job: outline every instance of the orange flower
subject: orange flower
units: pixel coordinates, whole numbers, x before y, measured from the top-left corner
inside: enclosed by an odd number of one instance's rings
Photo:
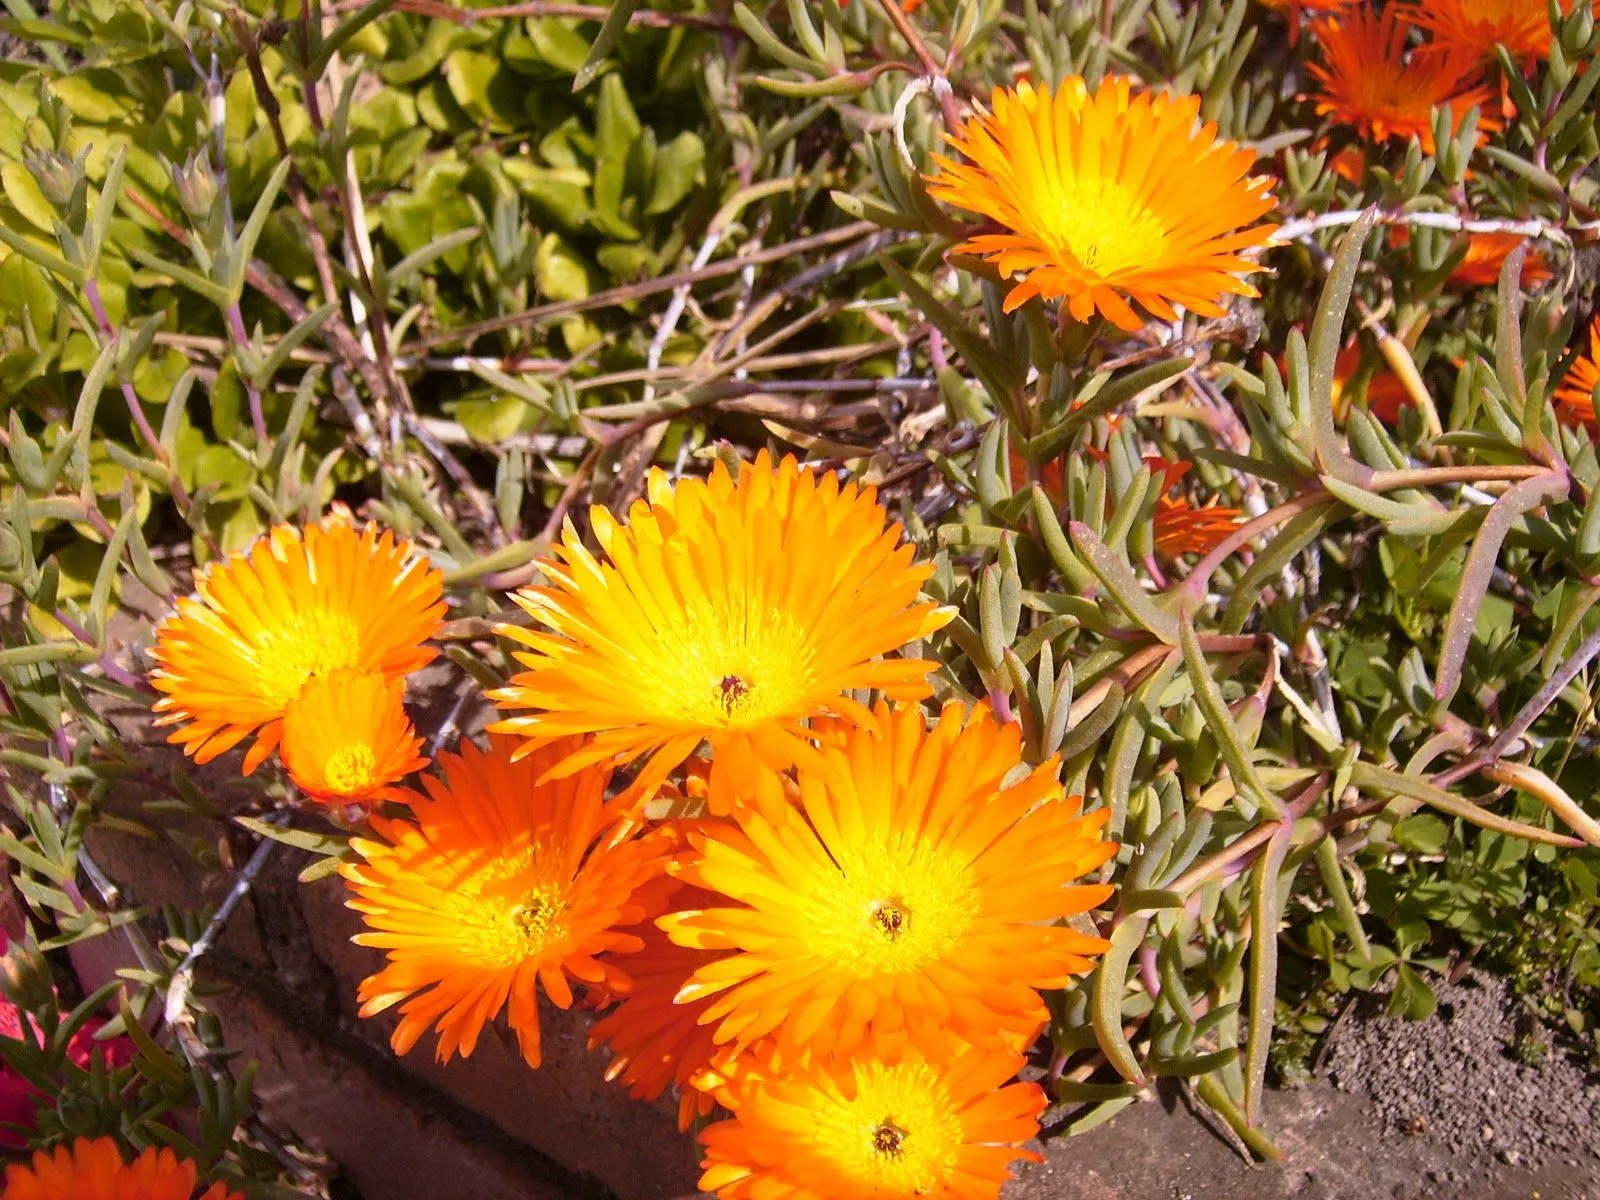
[[[190,1160],[178,1158],[170,1148],[146,1147],[130,1164],[125,1162],[116,1142],[110,1136],[91,1139],[78,1137],[69,1148],[60,1144],[50,1151],[38,1150],[27,1164],[14,1163],[6,1167],[4,1200],[191,1200],[196,1182],[196,1164]],[[197,1200],[244,1200],[219,1181],[206,1190]]]
[[[353,893],[347,904],[363,914],[368,931],[353,940],[387,950],[388,965],[360,985],[363,1018],[405,1001],[391,1045],[404,1055],[431,1025],[439,1032],[438,1059],[470,1055],[485,1023],[506,1007],[524,1059],[535,1068],[541,1060],[536,980],[554,1005],[566,1009],[574,1001],[569,977],[625,995],[630,981],[608,956],[642,949],[641,937],[620,931],[645,919],[634,893],[661,870],[664,847],[660,837],[615,838],[604,794],[611,772],[593,767],[554,781],[540,781],[565,757],[581,749],[578,739],[556,742],[515,763],[510,739],[495,739],[487,753],[466,742],[460,755],[440,754],[443,778],[424,777],[427,794],[407,793],[416,820],[371,819],[380,841],[357,838],[350,845],[365,859],[340,868]]]
[[[358,533],[345,513],[300,532],[289,526],[277,526],[248,552],[213,565],[196,580],[196,596],[178,600],[176,613],[157,626],[151,682],[164,695],[155,704],[159,725],[181,724],[168,738],[202,764],[227,751],[255,731],[258,737],[244,760],[244,774],[249,774],[278,746],[285,708],[307,682],[348,666],[398,679],[430,662],[437,651],[423,644],[438,631],[444,611],[441,574],[415,555],[412,544],[369,524]]]
[[[1341,17],[1321,19],[1314,25],[1326,65],[1311,63],[1308,68],[1321,85],[1315,112],[1357,130],[1372,141],[1417,136],[1425,152],[1433,154],[1432,109],[1450,105],[1456,121],[1474,104],[1486,112],[1492,94],[1476,80],[1477,58],[1459,51],[1425,47],[1407,54],[1408,25],[1400,24],[1392,7],[1377,15],[1363,7],[1354,7]],[[1480,128],[1490,128],[1488,120],[1480,118]]]
[[[1546,59],[1549,54],[1552,32],[1544,0],[1427,0],[1398,5],[1399,14],[1406,20],[1431,34],[1436,45],[1478,60],[1494,58],[1496,44],[1504,45],[1513,60]],[[1571,0],[1565,0],[1562,10],[1571,12]]]
[[[719,902],[717,895],[668,879],[659,905],[651,905],[648,919],[624,931],[639,936],[644,948],[627,957],[624,965],[632,987],[617,1007],[591,1028],[589,1047],[607,1044],[613,1054],[605,1078],[622,1080],[635,1100],[656,1100],[670,1084],[679,1088],[679,1126],[686,1130],[696,1117],[710,1114],[715,1102],[705,1089],[725,1075],[733,1053],[715,1043],[712,1028],[698,1021],[710,1004],[709,998],[678,1005],[674,999],[698,968],[726,957],[726,952],[709,952],[677,946],[656,925],[654,919],[669,909],[699,909]]]
[[[1448,283],[1453,287],[1463,289],[1495,286],[1498,282],[1506,257],[1526,239],[1516,234],[1481,233],[1470,235],[1466,256],[1449,277]],[[1522,288],[1539,287],[1553,276],[1543,252],[1531,248],[1524,260],[1520,276]]]
[[[1188,461],[1171,462],[1156,456],[1144,460],[1153,472],[1164,476],[1163,494],[1157,500],[1153,531],[1155,551],[1169,561],[1188,553],[1205,554],[1237,529],[1241,510],[1220,506],[1217,496],[1198,506],[1186,497],[1167,495],[1193,467]]]
[[[828,1056],[753,1086],[738,1102],[734,1118],[706,1129],[701,1136],[706,1153],[699,1188],[726,1200],[913,1200],[919,1196],[949,1200],[996,1200],[1015,1160],[1043,1161],[1020,1144],[1035,1136],[1047,1099],[1036,1083],[1009,1083],[1025,1060],[1011,1051],[943,1047],[929,1056],[910,1046],[883,1057]]]
[[[416,736],[404,707],[404,680],[388,680],[382,674],[341,668],[326,676],[310,678],[284,711],[281,756],[292,780],[308,797],[326,804],[370,803],[398,796],[393,785],[410,773],[427,767],[428,760],[419,753],[423,740]]]
[[[968,722],[959,704],[951,703],[930,733],[919,707],[879,705],[875,732],[861,728],[820,749],[821,763],[798,765],[799,805],[773,814],[741,813],[737,827],[711,827],[692,838],[700,853],[683,867],[683,877],[727,897],[729,905],[667,915],[659,923],[680,946],[737,953],[700,967],[678,995],[680,1003],[716,997],[700,1020],[718,1023],[716,1041],[743,1046],[771,1034],[783,1053],[886,1047],[921,1029],[953,1028],[970,1040],[1003,1037],[1018,1047],[1035,1037],[1047,1014],[1036,989],[1064,987],[1107,943],[1053,921],[1094,908],[1110,894],[1109,886],[1072,884],[1111,858],[1117,848],[1100,837],[1107,810],[1087,815],[1062,796],[1054,759],[1007,788],[1001,784],[1022,762],[1018,727],[998,724],[981,706]]]
[[[1206,316],[1221,317],[1223,296],[1259,294],[1243,277],[1261,268],[1240,253],[1266,244],[1276,227],[1252,225],[1274,207],[1267,180],[1247,177],[1255,154],[1218,138],[1215,124],[1199,122],[1199,98],[1133,92],[1129,77],[1107,78],[1091,96],[1083,77],[1072,76],[1052,94],[1027,83],[993,92],[992,111],[978,110],[949,141],[969,162],[934,155],[941,172],[930,179],[932,195],[998,223],[1005,232],[976,235],[956,249],[985,257],[1006,278],[1017,277],[1004,303],[1011,312],[1032,298],[1063,299],[1073,319],[1086,322],[1097,311],[1125,331],[1137,331],[1142,323],[1130,301],[1163,320],[1174,320],[1177,304]]]
[[[1303,18],[1336,13],[1346,10],[1360,0],[1260,0],[1264,7],[1286,13],[1289,24],[1289,40],[1291,46],[1297,44]]]
[[[734,481],[720,461],[707,480],[684,479],[672,485],[659,470],[650,475],[648,500],[635,503],[624,525],[599,506],[590,512],[604,561],[592,556],[569,526],[557,551],[563,561],[543,564],[549,585],[523,590],[514,599],[549,631],[502,625],[500,632],[526,648],[514,656],[527,668],[493,696],[503,709],[535,711],[508,717],[490,728],[522,738],[524,751],[577,732],[597,734],[584,749],[551,769],[564,774],[595,762],[649,758],[634,787],[639,794],[652,789],[705,740],[713,749],[710,808],[725,815],[735,803],[725,781],[752,772],[757,761],[780,770],[811,753],[806,722],[827,713],[870,721],[870,714],[844,693],[870,687],[897,699],[927,696],[930,661],[881,657],[944,626],[954,612],[916,599],[933,567],[918,564],[871,489],[839,484],[835,476],[804,469],[788,455],[775,468],[764,450]]]
[[[1589,353],[1575,360],[1563,382],[1554,394],[1558,415],[1570,424],[1581,424],[1594,431],[1596,427],[1594,400],[1595,391],[1600,385],[1600,315],[1597,315],[1589,329]]]

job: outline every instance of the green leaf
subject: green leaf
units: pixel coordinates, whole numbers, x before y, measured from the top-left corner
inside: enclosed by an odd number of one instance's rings
[[[1134,955],[1142,943],[1150,918],[1141,914],[1128,916],[1111,935],[1110,946],[1094,973],[1092,996],[1092,1022],[1098,1044],[1110,1065],[1129,1083],[1144,1084],[1145,1076],[1123,1031],[1123,997],[1127,987],[1128,971]]]
[[[292,158],[281,160],[269,177],[250,215],[240,233],[229,260],[230,266],[227,288],[231,303],[237,304],[243,292],[246,273],[257,243],[280,190],[293,164]]]
[[[591,291],[586,263],[570,245],[558,234],[548,232],[540,242],[534,257],[534,273],[542,296],[549,301],[573,301],[586,299]]]
[[[322,42],[306,73],[306,78],[315,80],[321,78],[335,55],[359,32],[394,6],[395,0],[369,0],[366,4],[342,20]]]
[[[657,153],[650,193],[644,209],[645,215],[657,215],[672,210],[691,192],[700,176],[705,158],[705,145],[698,135],[690,131],[685,131],[677,136]]]
[[[1427,1019],[1437,1011],[1438,1005],[1437,997],[1425,981],[1405,961],[1397,965],[1395,979],[1387,1010],[1389,1016],[1402,1016],[1409,1020],[1418,1021]]]
[[[6,199],[28,223],[41,232],[53,236],[57,216],[54,208],[46,199],[32,173],[20,162],[7,162],[0,166],[0,186]]]
[[[1371,470],[1351,458],[1335,427],[1332,400],[1335,365],[1343,338],[1343,329],[1364,244],[1376,221],[1377,211],[1368,209],[1343,237],[1335,253],[1334,262],[1319,302],[1310,337],[1310,400],[1313,442],[1323,472],[1359,486],[1371,475]]]
[[[1143,589],[1131,568],[1097,537],[1089,526],[1074,520],[1068,527],[1072,542],[1078,554],[1131,620],[1169,645],[1177,645],[1179,638],[1178,622],[1171,613],[1158,606]]]
[[[573,94],[582,91],[597,76],[604,64],[605,60],[628,25],[641,0],[613,0],[604,22],[575,77],[572,87]]]
[[[246,816],[237,816],[233,819],[240,825],[267,839],[320,855],[338,855],[343,853],[348,845],[348,837],[334,833],[327,833],[289,828]]]
[[[1443,702],[1453,696],[1460,682],[1468,644],[1480,607],[1486,595],[1501,546],[1513,523],[1540,504],[1568,495],[1569,484],[1566,472],[1553,472],[1515,483],[1491,507],[1468,554],[1446,624],[1435,684],[1435,697]]]
[[[1210,669],[1189,615],[1184,612],[1177,621],[1184,658],[1197,702],[1213,735],[1239,794],[1273,816],[1281,816],[1282,808],[1277,798],[1263,782],[1241,740],[1236,726]]]

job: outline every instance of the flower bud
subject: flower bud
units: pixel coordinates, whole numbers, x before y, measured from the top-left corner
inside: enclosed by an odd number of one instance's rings
[[[205,222],[211,213],[218,195],[218,184],[209,162],[203,153],[196,153],[181,167],[174,165],[170,167],[180,205],[188,217],[197,224]]]

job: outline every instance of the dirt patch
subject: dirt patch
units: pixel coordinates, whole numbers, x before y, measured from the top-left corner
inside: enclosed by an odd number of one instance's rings
[[[1555,1051],[1531,1066],[1511,1054],[1519,1032],[1516,1002],[1498,980],[1470,977],[1459,984],[1440,987],[1441,1010],[1426,1022],[1403,1022],[1358,1009],[1335,1032],[1325,1057],[1325,1077],[1308,1087],[1267,1095],[1262,1124],[1284,1155],[1277,1163],[1248,1164],[1195,1113],[1180,1090],[1170,1084],[1087,1135],[1046,1141],[1044,1164],[1026,1168],[1005,1193],[1005,1200],[1600,1200],[1600,1081]]]
[[[1347,1023],[1335,1033],[1326,1061],[1327,1075],[1338,1089],[1370,1095],[1376,1115],[1386,1132],[1426,1136],[1459,1151],[1466,1148],[1514,1166],[1600,1166],[1600,1080],[1559,1049],[1546,1049],[1537,1062],[1523,1062],[1512,1052],[1519,1033],[1519,1004],[1501,981],[1471,973],[1460,982],[1439,987],[1440,1010],[1427,1021],[1416,1023],[1370,1019]]]

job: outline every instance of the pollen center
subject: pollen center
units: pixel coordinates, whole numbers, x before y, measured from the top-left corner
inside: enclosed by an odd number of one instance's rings
[[[565,909],[564,899],[559,888],[549,883],[534,888],[521,904],[512,910],[512,920],[521,932],[530,952],[536,952],[565,934],[561,917]]]
[[[828,1194],[863,1194],[893,1196],[944,1194],[959,1170],[958,1152],[966,1137],[946,1087],[925,1063],[903,1063],[891,1066],[873,1062],[857,1068],[855,1094],[850,1099],[840,1094],[814,1111],[814,1144],[823,1159],[838,1173]]]
[[[308,679],[327,675],[339,667],[358,667],[361,649],[360,628],[348,613],[313,608],[264,629],[255,642],[255,659],[261,697],[270,705],[281,708],[294,698]]]
[[[902,1156],[907,1132],[896,1125],[890,1119],[886,1118],[872,1130],[872,1142],[874,1151],[881,1156],[895,1158]]]
[[[920,971],[950,953],[970,929],[981,904],[966,860],[946,848],[915,838],[898,838],[861,848],[854,854],[839,858],[841,874],[819,880],[798,931],[811,955],[861,979]]]
[[[549,878],[549,867],[540,863],[540,852],[525,841],[504,847],[502,853],[469,857],[450,887],[441,889],[438,920],[454,929],[462,951],[476,963],[494,969],[506,969],[538,957],[569,935],[568,885]]]
[[[1149,209],[1138,194],[1117,179],[1072,180],[1045,213],[1046,234],[1068,249],[1085,271],[1103,278],[1162,259],[1169,231],[1159,217]]]
[[[376,779],[376,758],[372,747],[364,743],[353,743],[336,747],[328,757],[323,773],[329,789],[337,795],[353,796],[369,791]]]
[[[730,674],[722,677],[718,684],[720,702],[725,712],[731,717],[735,711],[751,693],[751,685],[739,675]]]
[[[907,931],[910,915],[903,902],[898,896],[874,904],[870,918],[887,940],[896,941]]]
[[[812,673],[818,637],[779,611],[766,609],[752,600],[747,610],[733,617],[708,608],[686,613],[661,635],[663,651],[640,662],[631,692],[659,720],[705,730],[748,729],[803,708],[814,687]]]

